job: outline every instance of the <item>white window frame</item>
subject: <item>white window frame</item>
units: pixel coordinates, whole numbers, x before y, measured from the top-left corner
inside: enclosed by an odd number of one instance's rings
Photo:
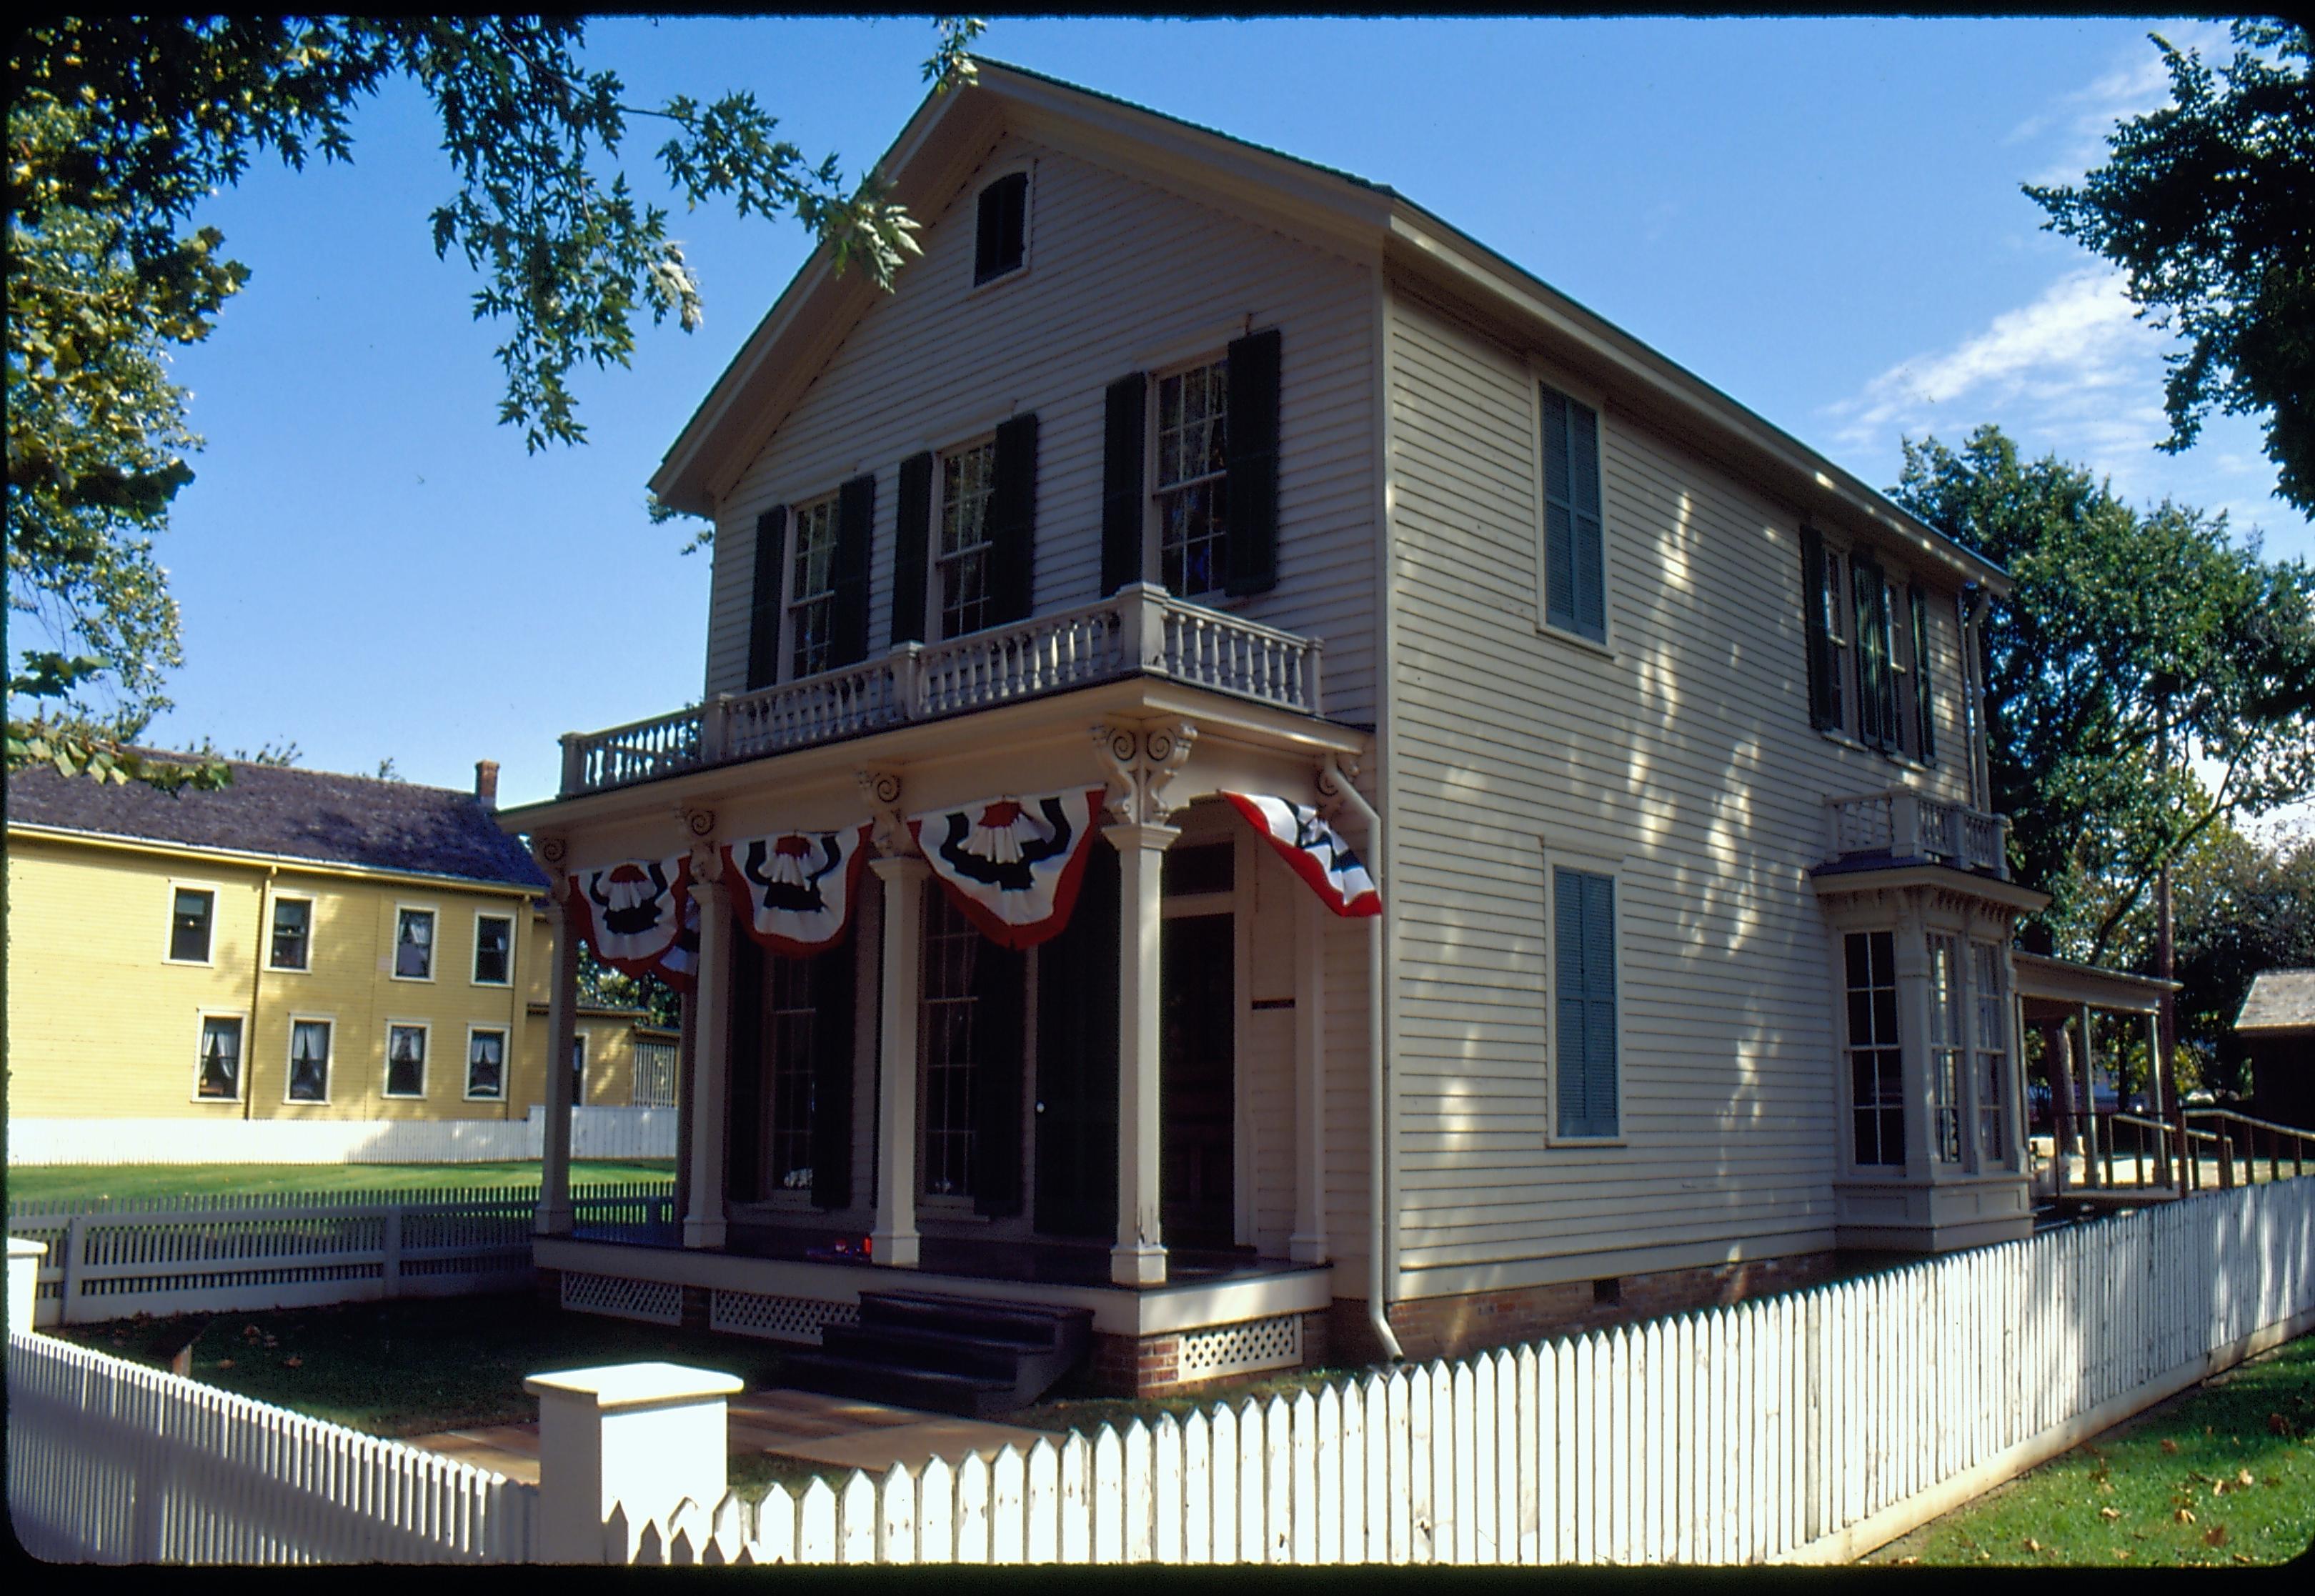
[[[194,1059],[190,1101],[199,1104],[237,1104],[245,1101],[248,1094],[251,1017],[247,1010],[202,1007],[196,1009]],[[202,1045],[210,1020],[235,1020],[241,1027],[235,1074],[235,1093],[227,1097],[204,1095],[200,1090],[203,1060]]]
[[[1930,1122],[1930,1155],[1932,1162],[1954,1170],[1974,1167],[1974,1122],[1968,1073],[1974,1062],[1969,1041],[1971,1020],[1966,931],[1933,924],[1924,928],[1922,985],[1929,1055],[1925,1061]],[[1941,1011],[1938,981],[1939,946],[1950,955],[1948,1004]],[[1941,1020],[1950,1023],[1950,1032],[1941,1040],[1938,1030]]]
[[[313,972],[314,945],[318,919],[316,897],[309,893],[276,892],[267,895],[264,927],[266,969],[268,974],[290,973],[310,976]],[[306,962],[302,966],[284,966],[274,962],[275,918],[280,905],[286,902],[302,902],[307,908],[305,953]]]
[[[989,503],[984,506],[983,548],[994,547],[988,540],[988,507],[993,504],[996,469],[994,429],[986,428],[945,448],[931,449],[935,463],[931,476],[926,556],[927,564],[922,634],[929,643],[973,634],[970,632],[949,632],[945,624],[942,542],[945,510],[946,466],[950,460],[983,448],[990,450]],[[985,563],[985,602],[993,600],[993,564]],[[1009,280],[1013,274],[991,281]]]
[[[379,1093],[382,1099],[393,1101],[424,1101],[427,1096],[427,1078],[431,1060],[431,1021],[389,1017],[385,1022],[385,1040],[379,1081]],[[397,1092],[391,1088],[394,1064],[393,1049],[395,1031],[414,1030],[420,1033],[419,1085],[414,1092]]]
[[[286,1017],[282,1102],[287,1105],[304,1108],[328,1106],[333,1100],[337,1058],[335,1039],[336,1015],[291,1012]],[[318,1098],[302,1098],[291,1096],[295,1066],[295,1051],[298,1027],[302,1023],[324,1026],[328,1040],[323,1077],[324,1095]]]
[[[1916,1101],[1915,1077],[1910,1067],[1912,1051],[1907,1044],[1909,999],[1906,982],[1899,970],[1908,935],[1920,936],[1920,927],[1910,927],[1901,919],[1884,918],[1843,919],[1833,924],[1830,942],[1840,1117],[1838,1131],[1840,1166],[1846,1178],[1862,1181],[1918,1180],[1922,1169],[1913,1155],[1918,1117],[1930,1108],[1926,1100]],[[1891,936],[1891,976],[1897,1008],[1894,1045],[1898,1056],[1898,1162],[1863,1163],[1856,1156],[1856,1115],[1860,1106],[1856,1099],[1852,1053],[1857,1044],[1849,1031],[1847,939],[1850,936],[1881,934]]]
[[[1630,1146],[1628,1082],[1629,1072],[1627,1017],[1629,1006],[1625,964],[1623,927],[1628,913],[1628,856],[1610,856],[1557,846],[1542,838],[1542,876],[1539,894],[1542,910],[1542,960],[1541,980],[1544,1044],[1543,1097],[1544,1146],[1574,1148],[1623,1148]],[[1609,877],[1612,884],[1611,965],[1616,991],[1616,1134],[1607,1137],[1565,1136],[1559,1133],[1557,1093],[1557,1059],[1556,871],[1561,869]]]
[[[1161,484],[1158,478],[1162,386],[1166,380],[1228,361],[1228,342],[1237,335],[1236,328],[1219,341],[1202,345],[1196,352],[1185,353],[1147,369],[1144,435],[1142,575],[1145,583],[1164,584],[1164,519],[1160,505],[1161,496],[1205,481],[1228,482],[1228,448],[1220,473],[1173,484]],[[1171,596],[1211,607],[1229,607],[1237,600],[1227,592],[1228,572],[1213,586],[1191,594],[1166,589]],[[1222,392],[1227,404],[1228,377],[1225,372]],[[1227,536],[1222,555],[1227,563]]]
[[[782,567],[779,584],[781,605],[779,629],[781,644],[777,681],[795,681],[820,672],[803,672],[796,669],[795,650],[799,636],[796,612],[801,603],[815,601],[796,598],[796,561],[802,546],[804,514],[826,508],[830,537],[829,568],[831,586],[813,599],[827,598],[833,616],[834,565],[837,545],[841,536],[841,489],[832,489],[789,504],[787,528],[782,549]]]
[[[212,881],[171,877],[166,882],[162,960],[163,963],[189,968],[215,968],[223,893],[220,884]],[[204,892],[210,898],[205,957],[198,960],[181,959],[174,955],[175,938],[176,897],[181,891]]]
[[[2012,1104],[2019,1068],[2012,977],[2005,942],[1971,928],[1963,934],[1968,1058],[1975,1124],[1970,1128],[1978,1169],[2015,1170],[2023,1127]],[[1976,1073],[1989,1055],[2000,1056],[2001,1075],[1995,1101],[1988,1102]],[[2002,1145],[1998,1156],[1989,1158],[1983,1142],[1983,1122],[1990,1112],[1999,1116]],[[1997,985],[1990,994],[1978,984],[1978,954],[1981,948],[1991,953]],[[1990,1045],[1980,1021],[1982,1004],[1991,998],[1998,1026],[1997,1045]]]
[[[505,1024],[469,1024],[466,1027],[467,1047],[466,1051],[462,1086],[464,1102],[504,1102],[508,1100],[511,1064],[511,1027]],[[500,1086],[496,1093],[477,1093],[473,1090],[473,1060],[475,1038],[484,1033],[498,1035],[501,1043]]]
[[[396,901],[391,927],[387,956],[387,975],[393,980],[433,985],[438,978],[440,957],[441,916],[438,906],[422,903]],[[430,918],[431,924],[428,944],[428,973],[423,976],[405,976],[399,972],[399,951],[404,915],[421,912]]]
[[[1619,655],[1612,531],[1606,457],[1610,415],[1603,391],[1552,367],[1530,359],[1521,367],[1529,411],[1527,431],[1534,473],[1531,506],[1534,586],[1533,619],[1537,634],[1612,661]],[[1595,418],[1595,470],[1600,487],[1602,637],[1596,640],[1550,621],[1548,568],[1548,507],[1544,448],[1541,387],[1549,386],[1572,402],[1589,407]]]
[[[1829,666],[1840,701],[1840,714],[1833,725],[1821,729],[1823,736],[1852,749],[1864,749],[1854,729],[1859,711],[1860,678],[1856,668],[1857,641],[1854,636],[1854,605],[1850,573],[1851,546],[1846,544],[1836,545],[1828,538],[1824,545],[1825,577],[1831,603],[1827,631]]]
[[[1033,157],[1022,156],[995,165],[973,187],[969,214],[974,218],[973,244],[967,262],[968,298],[1028,277],[1034,263],[1038,189],[1037,161]],[[1028,178],[1024,195],[1022,258],[1019,266],[979,281],[971,280],[978,268],[978,222],[980,195],[994,184],[1008,177],[1024,173]]]
[[[470,985],[491,989],[504,989],[512,986],[514,979],[514,948],[516,917],[512,912],[483,909],[475,910],[469,965]],[[475,972],[482,945],[480,927],[483,919],[498,919],[507,926],[504,978],[496,981],[483,980]]]

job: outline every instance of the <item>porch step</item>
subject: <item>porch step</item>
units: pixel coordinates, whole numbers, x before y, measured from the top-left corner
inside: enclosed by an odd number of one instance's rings
[[[863,1292],[857,1326],[826,1326],[820,1351],[792,1352],[785,1361],[782,1378],[796,1387],[980,1418],[991,1417],[1033,1404],[1084,1359],[1091,1345],[1091,1310],[911,1292]]]

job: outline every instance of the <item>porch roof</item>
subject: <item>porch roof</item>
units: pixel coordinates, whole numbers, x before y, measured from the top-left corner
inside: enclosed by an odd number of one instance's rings
[[[2163,995],[2179,989],[2178,982],[2117,971],[2048,956],[2020,952],[2013,955],[2018,993],[2030,1018],[2062,1018],[2081,1006],[2145,1015],[2159,1014]]]

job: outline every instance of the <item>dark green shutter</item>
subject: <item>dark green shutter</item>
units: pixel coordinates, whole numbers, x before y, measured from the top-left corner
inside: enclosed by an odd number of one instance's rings
[[[1553,389],[1540,388],[1543,441],[1542,449],[1546,506],[1545,546],[1545,609],[1547,623],[1574,631],[1576,625],[1574,607],[1575,568],[1574,510],[1569,497],[1569,401]]]
[[[812,957],[810,980],[814,1012],[812,1022],[813,1089],[811,1142],[813,1160],[812,1203],[822,1210],[846,1208],[851,1201],[852,1106],[855,1064],[856,944],[850,941]]]
[[[989,505],[989,618],[992,625],[1027,619],[1033,609],[1038,435],[1038,419],[1033,412],[1012,418],[996,427],[994,470]]]
[[[928,451],[903,460],[899,466],[895,537],[895,569],[890,642],[895,645],[923,639],[929,555],[929,541],[934,457]]]
[[[1148,383],[1145,375],[1138,372],[1113,383],[1106,390],[1103,501],[1103,593],[1106,595],[1143,580],[1145,428]]]
[[[1021,1126],[1024,1080],[1025,954],[1001,948],[984,939],[976,945],[973,987],[971,1112],[973,1129],[971,1171],[975,1212],[992,1218],[1019,1214],[1023,1202],[1023,1153]]]
[[[1880,568],[1860,552],[1851,555],[1851,598],[1854,616],[1854,652],[1857,662],[1858,738],[1869,747],[1882,747],[1885,739],[1880,718],[1883,701],[1881,636],[1875,620],[1882,581]]]
[[[1910,620],[1913,661],[1915,711],[1918,732],[1918,757],[1925,763],[1935,760],[1935,703],[1932,686],[1931,656],[1925,596],[1920,585],[1909,588]]]
[[[1894,658],[1894,638],[1885,572],[1876,565],[1874,569],[1872,594],[1874,622],[1875,661],[1879,701],[1880,747],[1893,751],[1900,747],[1903,740]]]
[[[1554,873],[1557,1078],[1558,1134],[1571,1138],[1618,1135],[1613,878],[1557,868]]]
[[[1802,526],[1800,535],[1804,572],[1804,598],[1810,716],[1813,727],[1821,730],[1838,728],[1840,718],[1837,693],[1834,687],[1831,643],[1827,625],[1827,561],[1822,536],[1810,527]]]
[[[732,1201],[752,1201],[760,1198],[764,1075],[768,1063],[763,1022],[765,987],[764,952],[749,937],[726,936],[731,971],[729,1060],[727,1091],[725,1193]],[[689,1122],[695,1129],[701,1122],[695,1105]],[[695,1068],[695,1078],[708,1072]]]
[[[876,481],[872,473],[846,481],[839,490],[837,538],[832,559],[832,590],[829,666],[835,668],[856,663],[866,658],[869,583],[869,557],[874,522]]]
[[[787,512],[785,507],[776,507],[758,516],[754,545],[749,659],[746,685],[749,692],[773,684],[777,678],[781,618],[782,568],[785,558]]]
[[[1226,593],[1235,597],[1269,590],[1276,582],[1277,501],[1281,333],[1273,327],[1230,342],[1228,348],[1227,517],[1228,520]]]

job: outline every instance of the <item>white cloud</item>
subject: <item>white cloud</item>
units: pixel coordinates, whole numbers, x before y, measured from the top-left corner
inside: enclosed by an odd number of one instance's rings
[[[2107,137],[2116,122],[2169,103],[2169,73],[2151,40],[2140,37],[2116,56],[2114,66],[2090,83],[2056,96],[2044,109],[2015,126],[2003,142],[2013,145],[2041,145],[2037,170],[2026,180],[2041,187],[2073,183],[2106,158]],[[2197,52],[2211,66],[2227,58],[2232,47],[2226,27],[2211,22],[2187,21],[2150,28],[2182,51]]]

